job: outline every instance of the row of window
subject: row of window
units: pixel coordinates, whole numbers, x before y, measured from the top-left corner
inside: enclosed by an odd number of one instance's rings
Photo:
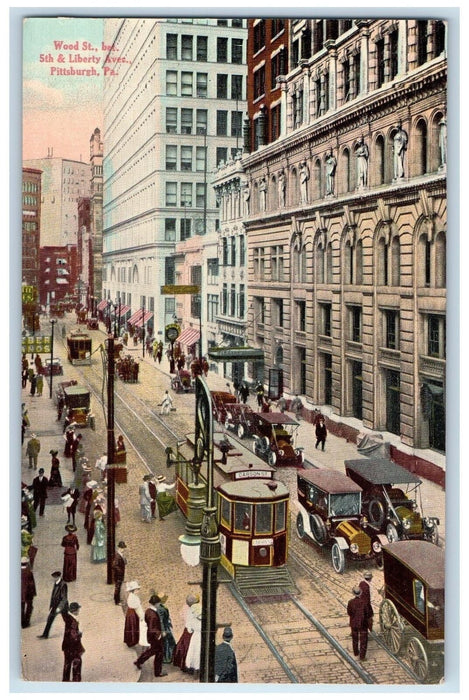
[[[188,24],[201,25],[208,25],[209,23],[208,18],[199,18],[184,17],[180,18],[168,18],[165,22],[172,23]],[[224,27],[230,26],[234,28],[243,28],[245,25],[245,20],[239,18],[229,20],[227,19],[217,19],[217,26]]]
[[[173,60],[206,62],[209,60],[208,41],[208,36],[179,35],[169,32],[166,36],[166,59]],[[243,38],[231,38],[231,43],[227,37],[217,37],[216,42],[216,62],[221,63],[243,64]]]
[[[198,208],[202,208],[206,205],[207,185],[203,182],[199,183],[181,182],[183,183],[171,182],[166,182],[165,187],[165,205],[168,207],[190,207],[194,206]],[[195,184],[195,198],[193,197],[194,191]]]
[[[270,32],[271,36],[270,40],[272,41],[284,30],[288,20],[282,19],[265,20],[261,19],[253,26],[253,35],[254,53],[256,53],[266,46],[267,21],[270,23]]]
[[[166,70],[166,96],[172,96],[208,98],[208,73],[201,72]],[[225,74],[217,74],[216,87],[216,95],[217,99],[223,99],[242,100],[244,92],[243,87],[243,76],[238,74],[231,75]]]
[[[40,183],[27,180],[23,180],[22,185],[22,190],[23,192],[32,193],[38,193],[40,190]]]
[[[228,239],[227,237],[222,238],[222,264],[224,267],[229,266],[235,267],[237,266],[244,267],[246,263],[246,255],[245,238],[244,234],[239,236],[232,236]]]

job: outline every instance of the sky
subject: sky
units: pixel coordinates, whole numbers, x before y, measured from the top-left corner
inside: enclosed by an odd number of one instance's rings
[[[89,140],[95,128],[103,129],[102,116],[103,59],[102,42],[103,20],[99,18],[28,17],[23,24],[23,93],[22,97],[23,119],[23,160],[46,157],[52,148],[54,157],[89,161]],[[87,70],[92,73],[86,77],[75,74],[64,75],[64,71],[78,71]]]

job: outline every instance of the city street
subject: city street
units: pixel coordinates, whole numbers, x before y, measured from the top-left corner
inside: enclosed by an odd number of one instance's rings
[[[167,592],[176,641],[182,632],[181,612],[188,592],[200,593],[201,567],[189,567],[180,557],[178,537],[184,533],[184,518],[178,510],[163,521],[141,522],[138,489],[145,473],[164,474],[169,484],[174,482],[174,469],[166,467],[164,445],[175,446],[194,427],[194,394],[172,394],[176,410],[160,418],[158,405],[170,383],[169,365],[165,355],[160,365],[143,353],[141,344],[128,350],[140,363],[139,384],[126,384],[116,379],[115,434],[123,433],[127,448],[128,483],[115,485],[121,519],[116,526],[116,542],[124,540],[127,545],[128,561],[125,580],[138,580],[144,610],[152,591]],[[61,681],[63,622],[57,618],[49,640],[37,639],[44,626],[52,583],[51,572],[62,567],[62,549],[60,545],[66,521],[60,495],[73,481],[71,461],[63,456],[62,423],[58,423],[54,401],[49,398],[49,385],[45,383],[43,396],[30,396],[28,386],[22,391],[22,399],[29,411],[30,425],[25,437],[25,445],[31,433],[36,433],[42,444],[38,465],[49,475],[51,449],[58,450],[64,489],[54,489],[33,535],[38,551],[34,567],[37,591],[30,628],[22,631],[21,667],[24,680],[55,682]],[[195,683],[196,679],[170,664],[165,665],[166,677],[154,679],[151,660],[138,672],[133,662],[141,648],[128,648],[123,641],[125,607],[113,604],[113,586],[106,583],[106,563],[92,564],[83,526],[83,514],[77,513],[78,537],[81,545],[78,554],[78,580],[69,584],[69,602],[77,600],[81,606],[79,619],[86,651],[83,657],[83,682]],[[298,505],[296,501],[296,469],[282,468],[275,474],[290,490],[291,514],[291,543],[289,567],[298,589],[301,603],[323,620],[324,626],[351,651],[351,643],[345,606],[361,576],[359,567],[351,567],[340,577],[332,571],[329,560],[311,544],[299,541],[295,529]],[[218,586],[218,621],[231,624],[234,634],[233,644],[237,657],[240,682],[260,684],[290,683],[285,670],[231,593],[228,584]],[[53,378],[54,391],[59,381],[74,379],[85,381],[93,388],[92,409],[96,422],[96,430],[82,429],[85,454],[93,468],[92,477],[100,483],[100,473],[93,467],[106,446],[105,405],[100,405],[103,367],[98,346],[106,338],[102,324],[100,331],[92,331],[93,353],[91,367],[73,367],[68,363],[62,333],[58,331],[54,354],[62,360],[65,375]],[[281,603],[272,603],[271,625],[282,626],[291,659],[304,657],[304,676],[299,682],[317,684],[363,683],[357,676],[351,681],[340,662],[334,663],[326,644],[315,645],[313,668],[303,646],[312,632],[309,624],[294,625],[282,617]],[[343,460],[360,457],[355,445],[330,434],[325,452],[314,450],[313,426],[301,420],[299,432],[307,461],[318,467],[328,467],[343,471]],[[415,684],[402,666],[391,661],[375,638],[371,636],[365,670],[380,684]],[[441,487],[426,481],[422,485],[424,511],[440,519],[440,543],[445,544],[445,493]],[[375,635],[380,635],[376,613],[380,598],[378,591],[382,584],[382,572],[374,569],[372,601],[375,609]],[[227,380],[210,370],[206,381],[211,389],[227,390]],[[31,485],[34,474],[22,449],[22,480]],[[74,314],[68,314],[64,322],[67,328],[76,327]],[[302,558],[315,574],[308,574],[299,564]],[[328,608],[324,584],[334,597]],[[40,333],[47,334],[50,329],[46,320]],[[254,409],[255,396],[248,400]],[[221,642],[221,630],[216,637]]]

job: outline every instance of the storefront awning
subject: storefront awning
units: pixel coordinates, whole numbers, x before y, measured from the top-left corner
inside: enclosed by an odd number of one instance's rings
[[[210,348],[208,351],[209,358],[216,361],[247,361],[264,360],[264,351],[257,348],[246,346],[235,346],[233,347],[226,347]]]
[[[199,341],[200,337],[200,331],[191,327],[187,327],[187,328],[183,330],[175,341],[189,348]]]
[[[127,305],[121,305],[120,308],[120,317],[122,317],[126,315],[131,309],[131,307]],[[119,306],[117,306],[117,311],[119,315]]]
[[[102,311],[106,308],[108,303],[107,300],[101,300],[96,307],[98,311]]]
[[[143,312],[141,308],[131,316],[128,320],[129,324],[135,327],[140,327],[149,320],[153,317],[153,312],[149,311],[145,311]]]

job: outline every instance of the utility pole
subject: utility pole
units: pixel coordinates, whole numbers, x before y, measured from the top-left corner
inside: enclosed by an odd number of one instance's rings
[[[56,321],[57,320],[53,319],[51,321],[52,328],[51,333],[51,341],[50,345],[51,349],[50,364],[50,385],[49,394],[50,398],[52,398],[53,376],[53,360],[54,338],[54,329]]]
[[[115,451],[114,428],[114,374],[115,370],[114,347],[114,336],[109,334],[107,341],[107,398],[108,402],[107,409],[107,512],[107,584],[113,584],[113,571],[112,566],[115,550],[115,520],[114,516],[115,502],[115,476],[114,467]]]
[[[143,306],[142,309],[142,340],[143,348],[142,353],[143,351],[143,357],[145,357],[145,306]]]

